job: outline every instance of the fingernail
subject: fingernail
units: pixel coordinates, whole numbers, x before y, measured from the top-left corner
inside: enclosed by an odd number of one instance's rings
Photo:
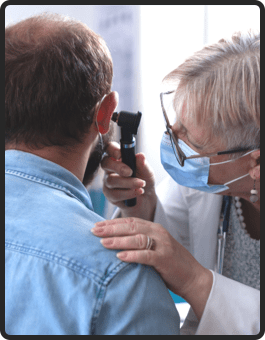
[[[116,256],[121,260],[122,260],[126,259],[127,255],[127,253],[125,252],[121,252],[123,253],[117,253]]]
[[[103,246],[111,246],[113,244],[113,240],[109,239],[101,239],[100,242]]]
[[[98,221],[100,222],[96,222],[95,225],[96,227],[101,226],[107,225],[106,224],[106,222],[104,221]]]
[[[144,194],[145,190],[144,192],[144,189],[140,188],[136,189],[135,188],[135,193],[136,195],[140,195]]]
[[[139,188],[144,187],[146,186],[146,182],[142,180],[138,180],[140,179],[136,180],[135,179],[134,185],[137,187],[141,187]]]
[[[104,232],[104,228],[102,227],[95,227],[90,230],[93,234],[100,234]]]
[[[139,181],[141,185],[141,187],[145,187],[146,186],[146,182],[142,180],[143,181]]]

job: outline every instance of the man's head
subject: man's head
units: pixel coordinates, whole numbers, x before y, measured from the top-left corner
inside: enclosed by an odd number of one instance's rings
[[[29,147],[38,148],[45,146],[71,146],[81,142],[95,120],[96,109],[104,95],[110,93],[113,73],[112,60],[108,49],[103,39],[82,23],[56,14],[44,14],[32,17],[6,28],[5,35],[5,110],[6,114],[5,131],[6,144],[23,143]]]

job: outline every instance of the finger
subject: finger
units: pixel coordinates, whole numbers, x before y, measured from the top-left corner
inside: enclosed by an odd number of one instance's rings
[[[104,156],[101,162],[101,167],[104,171],[109,172],[113,172],[118,174],[121,176],[125,177],[129,177],[131,176],[133,172],[130,168],[130,167],[123,163],[123,162],[116,160],[116,159],[109,156]]]
[[[156,263],[160,262],[159,261],[159,256],[155,251],[149,250],[138,250],[134,251],[126,251],[120,252],[116,255],[121,261],[135,263],[143,264],[155,267]]]
[[[91,229],[91,232],[95,235],[101,237],[125,236],[140,234],[146,234],[151,231],[151,225],[155,223],[144,220],[136,218],[124,218],[120,219],[108,220],[96,223],[94,228]]]
[[[119,202],[122,202],[122,205],[120,207],[124,208],[124,204],[123,201],[137,197],[143,195],[145,191],[144,190],[143,188],[131,189],[108,189],[105,185],[103,188],[103,193],[109,200],[112,204],[117,205],[118,205]]]
[[[106,175],[104,181],[104,185],[109,189],[136,189],[140,188],[145,187],[146,183],[146,182],[140,179],[134,178],[125,178],[113,173]]]
[[[111,157],[115,158],[117,160],[121,158],[121,155],[120,146],[116,141],[115,143],[114,141],[109,143],[106,149],[106,153]]]
[[[137,154],[136,155],[136,177],[139,178],[143,179],[149,182],[151,182],[149,181],[155,182],[155,177],[154,172],[149,164],[146,159],[144,154],[143,153],[139,153]]]
[[[126,249],[124,250],[132,249],[137,250],[135,249],[141,250],[146,249],[149,244],[149,239],[146,235],[142,234],[138,234],[134,236],[120,237],[105,238],[100,240],[103,246],[109,249]]]

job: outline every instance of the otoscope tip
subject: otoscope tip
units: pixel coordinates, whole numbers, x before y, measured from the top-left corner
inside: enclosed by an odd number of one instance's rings
[[[117,122],[118,114],[118,112],[114,112],[111,119],[112,121]]]

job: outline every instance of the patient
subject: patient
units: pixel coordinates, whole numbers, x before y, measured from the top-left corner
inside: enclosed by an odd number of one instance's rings
[[[6,119],[5,123],[6,161],[6,235],[5,332],[10,335],[124,335],[179,334],[179,317],[173,301],[159,274],[152,267],[122,262],[116,257],[117,251],[107,250],[101,246],[99,239],[90,232],[95,222],[102,220],[93,210],[90,198],[82,181],[87,184],[92,181],[98,167],[105,145],[109,139],[110,120],[118,102],[117,93],[111,91],[113,73],[111,56],[104,41],[84,24],[55,14],[44,14],[30,18],[8,27],[5,32],[5,105]]]

